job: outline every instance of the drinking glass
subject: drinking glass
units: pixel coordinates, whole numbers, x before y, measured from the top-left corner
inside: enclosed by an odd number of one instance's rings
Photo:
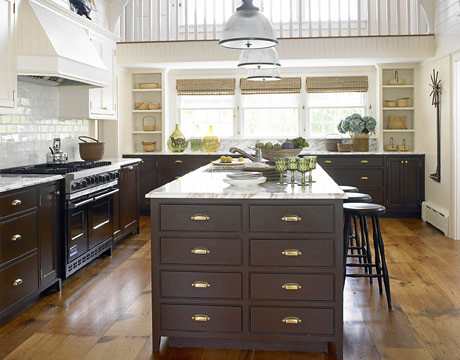
[[[314,182],[312,178],[312,172],[315,168],[316,170],[317,158],[316,156],[310,156],[309,159],[310,166],[309,167],[309,181],[310,183]]]
[[[291,172],[291,184],[295,184],[295,172],[297,169],[297,158],[288,158],[288,162],[287,164],[288,168]]]
[[[275,167],[278,172],[279,170],[280,176],[280,182],[278,183],[282,184],[284,183],[283,178],[284,173],[288,168],[287,159],[285,158],[278,158],[276,159],[275,160]]]
[[[307,158],[301,158],[297,160],[297,169],[300,173],[301,172],[302,177],[301,180],[301,184],[304,185],[306,184],[305,176],[306,172],[310,170],[310,160]]]

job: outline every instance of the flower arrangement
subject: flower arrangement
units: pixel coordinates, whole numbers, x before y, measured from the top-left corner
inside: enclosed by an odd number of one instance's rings
[[[347,133],[358,134],[364,134],[369,135],[367,134],[375,133],[376,125],[376,121],[373,117],[369,116],[365,116],[363,117],[359,114],[356,113],[351,115],[340,121],[337,127],[339,132],[343,134]]]

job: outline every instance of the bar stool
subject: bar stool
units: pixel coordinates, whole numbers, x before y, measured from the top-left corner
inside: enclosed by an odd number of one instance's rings
[[[354,231],[352,228],[352,233],[349,237],[349,249],[351,253],[346,256],[359,259],[359,263],[363,263],[363,258],[367,260],[368,263],[371,263],[372,259],[371,254],[369,250],[370,248],[369,243],[367,238],[362,235],[360,239],[360,233],[358,229],[358,220],[357,216],[352,216]],[[344,203],[372,203],[372,197],[367,194],[355,192],[347,193],[348,199],[343,200]],[[361,230],[361,234],[365,233],[363,227],[364,226],[363,222],[360,222]],[[368,268],[365,268],[365,272],[368,273]],[[356,244],[352,243],[355,242]],[[367,222],[366,225],[367,228]]]
[[[348,193],[351,192],[359,192],[358,188],[353,186],[339,186],[341,190]]]
[[[378,278],[379,292],[382,295],[382,278],[384,283],[386,296],[389,309],[392,309],[389,276],[385,258],[384,245],[379,220],[379,216],[385,214],[386,208],[381,205],[369,203],[345,203],[343,206],[345,215],[344,238],[344,277],[355,277]],[[349,248],[349,238],[352,234],[352,220],[354,216],[358,217],[361,223],[367,223],[367,218],[371,218],[372,222],[374,246],[374,253],[375,263],[369,262],[362,264],[346,262]],[[361,267],[368,268],[369,272],[365,274],[346,274],[346,267]],[[366,230],[362,235],[369,241],[369,234]],[[372,274],[371,268],[375,268],[377,274]]]

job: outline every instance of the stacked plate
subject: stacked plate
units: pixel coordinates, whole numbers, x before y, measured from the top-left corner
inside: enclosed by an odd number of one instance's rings
[[[223,181],[233,186],[241,187],[245,187],[256,186],[265,182],[268,179],[260,172],[240,172],[236,173],[232,173],[228,174],[226,178]]]

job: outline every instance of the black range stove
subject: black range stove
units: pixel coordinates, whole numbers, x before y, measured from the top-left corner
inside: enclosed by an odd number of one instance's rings
[[[26,166],[21,166],[2,170],[1,173],[14,174],[60,174],[62,175],[70,173],[84,170],[97,168],[105,166],[111,165],[111,161],[97,161],[93,162],[87,161],[76,161],[67,163],[47,164],[41,164]]]

